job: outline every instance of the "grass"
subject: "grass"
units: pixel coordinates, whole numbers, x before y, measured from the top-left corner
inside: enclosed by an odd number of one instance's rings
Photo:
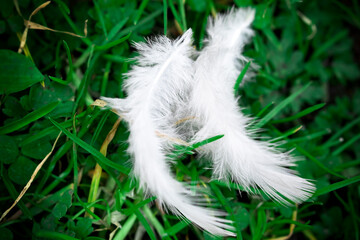
[[[206,0],[84,1],[56,0],[32,16],[31,21],[48,28],[75,33],[78,37],[64,33],[29,29],[22,55],[17,54],[24,28],[23,22],[44,1],[0,1],[0,107],[0,213],[2,214],[19,198],[19,203],[0,221],[0,239],[200,239],[219,239],[162,210],[156,203],[156,197],[146,196],[131,176],[131,162],[127,152],[128,126],[113,113],[90,105],[101,96],[124,98],[122,75],[131,68],[131,58],[135,56],[131,44],[157,34],[164,34],[176,38],[189,27],[193,28],[196,48],[202,49],[207,19],[232,7],[250,6],[256,9],[256,18],[253,25],[256,33],[251,44],[246,46],[244,54],[254,60],[242,72],[237,80],[234,90],[245,113],[259,118],[255,126],[263,129],[261,135],[281,143],[281,147],[304,159],[298,163],[297,169],[302,176],[315,182],[317,190],[313,197],[301,205],[288,207],[272,202],[264,194],[249,196],[236,184],[209,180],[211,173],[207,164],[195,160],[196,148],[222,137],[216,136],[187,147],[175,146],[173,171],[179,181],[188,182],[195,190],[197,185],[206,186],[204,196],[228,213],[228,218],[234,221],[238,239],[359,239],[360,213],[360,144],[360,126],[359,49],[356,44],[359,40],[359,3],[355,1],[251,1],[238,0],[234,2]],[[250,82],[242,83],[242,79],[248,67],[254,64],[260,65],[256,77]],[[23,196],[18,197],[43,159],[44,164]],[[84,23],[87,19],[87,37],[83,37]],[[55,151],[46,160],[53,146]],[[62,133],[56,145],[54,140]]]

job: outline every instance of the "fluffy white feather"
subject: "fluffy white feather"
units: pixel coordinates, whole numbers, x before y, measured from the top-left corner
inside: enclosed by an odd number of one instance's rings
[[[127,99],[116,99],[102,98],[113,108],[119,111],[129,123],[130,132],[129,141],[129,151],[133,157],[133,172],[142,187],[148,193],[156,196],[158,201],[174,213],[189,220],[200,227],[215,235],[235,235],[229,231],[231,221],[221,218],[222,212],[209,208],[202,207],[197,197],[183,184],[175,180],[170,171],[166,157],[166,151],[169,147],[165,139],[159,137],[156,133],[162,133],[172,137],[177,135],[173,120],[177,108],[181,107],[191,85],[193,70],[193,60],[189,57],[193,54],[192,41],[192,32],[190,28],[180,39],[172,41],[163,35],[146,43],[134,43],[138,52],[137,63],[127,75],[125,86],[128,95]]]
[[[254,10],[250,9],[231,10],[228,14],[217,16],[216,20],[211,20],[207,29],[208,35],[207,44],[195,62],[194,84],[190,102],[192,113],[200,123],[199,129],[194,138],[194,142],[200,141],[215,135],[224,134],[224,137],[203,147],[202,151],[213,160],[215,178],[226,179],[231,178],[250,191],[251,187],[262,189],[268,196],[282,203],[288,203],[286,199],[296,203],[306,200],[316,188],[310,182],[296,175],[296,172],[287,168],[294,165],[294,159],[289,154],[280,152],[271,144],[261,141],[254,140],[247,127],[252,120],[241,113],[237,100],[234,96],[233,88],[237,78],[246,60],[241,54],[243,47],[254,34],[250,27],[254,17]]]

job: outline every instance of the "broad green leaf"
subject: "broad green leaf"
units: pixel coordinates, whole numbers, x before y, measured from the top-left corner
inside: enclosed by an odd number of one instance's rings
[[[14,182],[20,185],[25,185],[30,179],[36,167],[36,164],[32,161],[25,157],[21,156],[9,167],[8,172],[9,178]]]
[[[44,80],[44,77],[41,73],[31,61],[31,60],[22,55],[9,50],[0,50],[0,94],[8,94],[20,91],[25,89],[38,82]]]
[[[6,164],[10,164],[10,163],[14,162],[19,154],[19,150],[16,143],[12,137],[4,135],[0,135],[0,157],[1,155],[0,161]]]
[[[18,100],[18,99],[12,96],[8,96],[5,101],[4,106],[2,110],[3,113],[10,117],[20,118],[21,117],[26,114],[26,112],[19,101]]]
[[[92,233],[93,229],[92,224],[92,220],[88,218],[84,218],[77,221],[76,226],[74,230],[76,234],[76,238],[77,237],[81,239],[85,238],[87,236]]]
[[[21,149],[21,153],[26,156],[35,159],[43,159],[51,150],[52,146],[50,142],[47,138],[42,138],[35,141],[33,141],[25,145],[22,145]]]
[[[9,229],[2,227],[0,229],[0,239],[5,240],[12,240],[13,238],[13,234]]]
[[[73,190],[68,190],[63,193],[58,202],[54,207],[52,211],[53,216],[57,219],[59,219],[65,215],[68,209],[72,204],[72,198]]]

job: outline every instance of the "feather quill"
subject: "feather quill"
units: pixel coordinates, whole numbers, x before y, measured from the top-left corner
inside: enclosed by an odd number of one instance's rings
[[[162,36],[146,43],[134,43],[135,47],[138,51],[137,63],[127,75],[124,88],[129,96],[125,99],[118,99],[102,98],[114,109],[119,111],[129,123],[130,134],[129,139],[129,151],[133,158],[133,174],[138,180],[140,185],[148,194],[155,195],[160,204],[181,217],[185,217],[198,226],[215,235],[235,235],[230,230],[230,221],[223,218],[223,212],[202,206],[197,196],[192,193],[187,186],[175,180],[170,171],[167,161],[166,153],[170,146],[165,139],[161,138],[156,133],[161,133],[173,137],[177,135],[173,120],[176,109],[181,108],[191,85],[193,69],[193,61],[190,57],[194,52],[192,45],[192,32],[190,28],[182,37],[174,41]]]
[[[270,197],[284,204],[289,204],[288,200],[295,203],[305,201],[315,189],[312,183],[298,176],[296,172],[287,168],[294,165],[295,159],[287,153],[282,153],[269,143],[253,139],[253,134],[248,128],[252,121],[249,117],[244,116],[241,112],[234,94],[233,90],[237,77],[247,60],[241,53],[244,45],[249,41],[253,34],[250,26],[254,18],[255,10],[243,8],[236,10],[231,10],[228,14],[219,16],[210,22],[207,30],[208,34],[206,45],[195,62],[195,68],[193,88],[189,105],[192,109],[192,114],[200,123],[193,141],[197,142],[215,135],[224,134],[224,137],[203,147],[202,153],[207,154],[213,160],[214,176],[219,179],[226,179],[231,178],[243,186],[247,191],[251,192],[251,188],[261,189]]]

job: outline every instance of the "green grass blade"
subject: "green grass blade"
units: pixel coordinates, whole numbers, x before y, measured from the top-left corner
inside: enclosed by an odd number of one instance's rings
[[[0,135],[7,134],[15,131],[43,117],[47,114],[51,112],[59,103],[60,102],[53,102],[30,113],[20,119],[10,123],[4,126],[0,127]]]
[[[304,149],[299,146],[296,146],[296,150],[297,150],[302,154],[308,158],[312,161],[322,169],[330,174],[341,178],[345,178],[345,177],[341,175],[330,169],[323,164],[313,156]]]
[[[184,1],[182,0],[178,0],[178,2],[180,10],[180,14],[183,28],[184,31],[188,30],[187,29],[187,23],[185,14],[185,10]]]
[[[141,208],[147,204],[155,200],[157,198],[155,197],[152,197],[148,198],[134,205],[135,204],[131,204],[130,200],[129,202],[128,200],[127,204],[132,206],[130,208],[125,210],[124,213],[126,215],[130,215],[134,213],[134,212],[140,208]]]
[[[174,5],[173,0],[169,0],[169,2],[168,2],[173,15],[175,19],[180,26],[183,31],[185,30],[184,26],[182,25],[182,21]]]
[[[256,117],[261,117],[274,103],[275,102],[271,102],[269,103],[256,114]]]
[[[103,78],[101,85],[100,95],[103,96],[107,95],[106,94],[106,91],[108,83],[109,76],[112,64],[111,60],[110,62],[109,60],[106,64],[104,73]]]
[[[150,208],[146,205],[144,205],[143,208],[143,210],[146,216],[157,231],[162,239],[172,239],[166,235],[168,234],[166,234],[163,226],[154,215]]]
[[[120,44],[124,42],[130,37],[131,33],[131,32],[129,33],[125,36],[121,38],[108,43],[100,46],[96,46],[95,49],[96,50],[100,50],[104,51],[109,49],[110,48]]]
[[[344,30],[338,33],[333,37],[326,42],[324,43],[317,49],[316,50],[311,57],[311,59],[315,59],[319,57],[319,56],[325,52],[337,42],[348,36],[348,30]]]
[[[105,165],[105,167],[108,166],[113,168],[127,175],[129,174],[130,170],[127,168],[123,166],[113,162],[108,159],[97,150],[90,145],[71,133],[60,125],[60,124],[50,118],[50,121],[75,143],[87,151],[92,155],[98,160],[100,165],[106,170],[103,166]]]
[[[104,41],[106,42],[104,43],[106,43],[114,39],[117,34],[125,25],[129,19],[129,17],[126,17],[123,19],[113,27],[110,31],[108,35],[108,39]]]
[[[236,94],[243,79],[247,71],[251,64],[251,61],[247,62],[246,64],[239,75],[234,86],[234,93],[236,96]]]
[[[317,190],[313,196],[313,197],[317,197],[328,193],[339,189],[350,185],[356,183],[360,181],[360,175],[349,179],[348,179],[338,182],[335,183]]]
[[[272,124],[274,124],[288,122],[298,119],[311,113],[319,109],[320,109],[325,106],[325,103],[321,103],[310,107],[290,117],[282,119],[271,121]]]
[[[135,212],[135,216],[136,214],[137,218],[143,226],[148,234],[151,240],[155,240],[157,239],[154,232],[153,231],[151,227],[144,216],[142,214],[139,210],[140,209],[136,209]]]
[[[181,221],[177,223],[169,228],[165,230],[165,233],[169,236],[173,236],[175,235],[180,231],[190,224],[188,221]]]
[[[104,35],[107,40],[108,37],[107,30],[106,28],[103,14],[97,1],[98,0],[93,0],[94,6],[95,6],[95,10],[100,22],[101,27],[103,31]]]
[[[127,236],[134,224],[137,218],[135,214],[134,214],[130,216],[122,227],[117,233],[114,237],[113,240],[122,240],[126,239]]]
[[[166,37],[167,33],[168,19],[167,15],[167,11],[168,7],[167,4],[167,0],[163,0],[163,11],[164,15],[163,20],[164,18],[163,22],[164,20],[164,34]]]
[[[343,151],[349,147],[353,144],[360,139],[360,134],[359,134],[357,135],[356,135],[348,141],[336,149],[332,154],[334,156],[336,156],[343,152]]]
[[[138,22],[145,9],[145,8],[149,2],[149,0],[145,0],[141,1],[141,4],[135,17],[134,21],[134,25],[136,25]]]
[[[281,102],[275,107],[257,123],[254,126],[254,128],[260,128],[266,124],[284,108],[289,104],[299,95],[303,92],[309,87],[310,83],[307,84],[299,90],[294,93],[285,99]]]
[[[295,138],[287,140],[287,143],[290,144],[302,142],[306,142],[314,139],[319,138],[330,133],[331,132],[327,129],[321,131],[309,134],[305,135],[307,136]]]
[[[354,120],[347,124],[333,135],[329,138],[329,140],[324,143],[324,147],[327,147],[332,144],[332,142],[340,138],[345,132],[349,130],[353,127],[359,123],[360,123],[360,117],[359,117],[355,119]]]
[[[73,67],[72,57],[69,46],[68,45],[65,40],[63,40],[63,44],[66,51],[67,57],[68,58],[69,70],[67,74],[67,77],[66,82],[70,83],[70,81],[71,83],[73,79],[74,65]]]

